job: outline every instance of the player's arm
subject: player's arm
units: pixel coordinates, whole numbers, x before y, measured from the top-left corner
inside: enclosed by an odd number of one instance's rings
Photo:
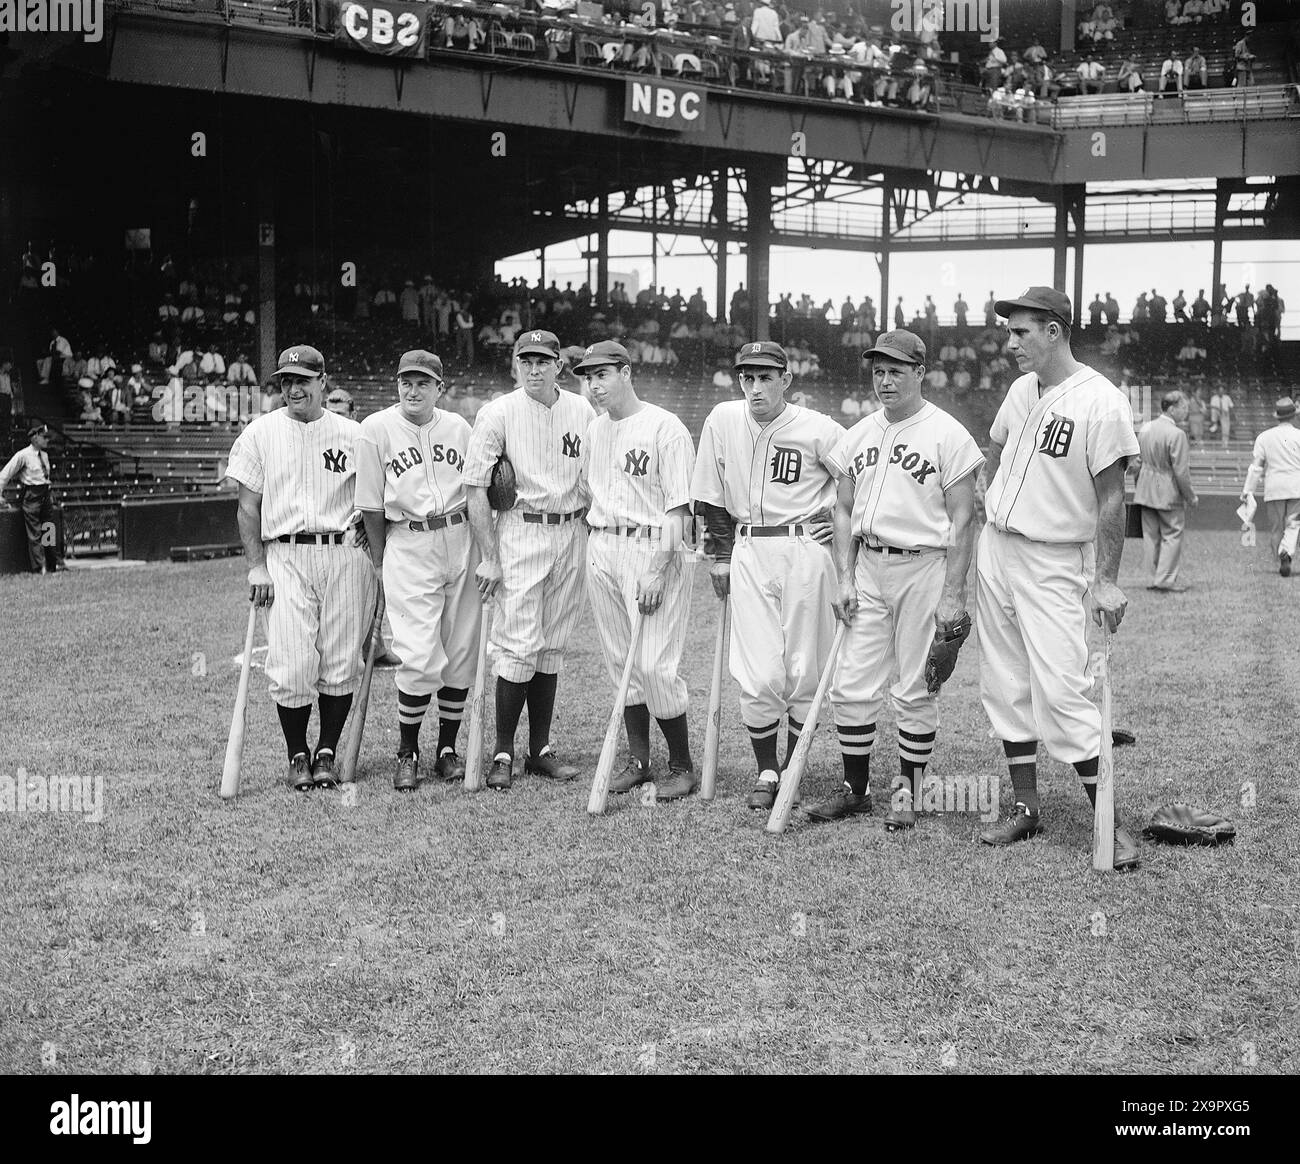
[[[1241,500],[1245,501],[1249,495],[1253,494],[1264,476],[1266,468],[1266,454],[1261,441],[1257,438],[1254,446],[1252,462],[1247,472],[1241,495]]]
[[[852,514],[854,498],[854,482],[847,474],[839,478],[837,486],[837,497],[832,516],[833,526],[833,555],[837,571],[839,589],[834,605],[835,615],[847,624],[856,612],[858,605],[854,580],[858,543],[852,532]]]
[[[967,609],[967,580],[974,547],[975,521],[975,473],[971,472],[950,486],[944,493],[944,504],[952,529],[952,544],[947,551],[944,583],[935,617],[945,622],[958,620]]]
[[[248,566],[248,582],[250,589],[250,600],[255,606],[268,607],[274,602],[274,588],[265,560],[265,549],[262,539],[262,522],[261,517],[262,495],[240,482],[237,506],[237,523]]]
[[[481,596],[485,601],[492,597],[502,578],[494,520],[488,499],[486,486],[467,485],[468,511],[472,533],[482,561],[475,572]]]
[[[985,456],[984,469],[986,482],[991,484],[997,473],[1004,448],[1004,444],[994,440],[990,440]]]
[[[1117,630],[1124,616],[1127,600],[1117,583],[1125,536],[1124,488],[1127,458],[1122,456],[1093,477],[1099,515],[1096,536],[1096,568],[1090,591],[1095,621],[1100,625],[1104,617],[1111,632]]]
[[[637,584],[638,607],[643,614],[653,614],[661,605],[666,584],[672,570],[680,567],[681,559],[679,550],[684,536],[685,523],[689,518],[689,506],[684,504],[666,511],[661,529],[660,548],[652,557],[648,570],[642,575]]]
[[[721,599],[727,596],[730,590],[730,564],[735,535],[735,523],[730,513],[724,507],[708,502],[696,500],[696,513],[705,519],[706,527],[713,550],[713,563],[710,569],[710,577],[716,596]]]

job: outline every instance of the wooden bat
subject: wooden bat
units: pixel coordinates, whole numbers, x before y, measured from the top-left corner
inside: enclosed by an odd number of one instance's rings
[[[378,589],[375,613],[373,617],[367,654],[362,680],[352,705],[349,728],[340,749],[339,764],[339,783],[354,783],[365,724],[377,650],[382,634],[382,623],[385,607],[385,596],[381,582]]]
[[[1101,675],[1101,735],[1093,836],[1093,869],[1100,871],[1112,871],[1114,866],[1114,790],[1112,716],[1112,697],[1110,675],[1111,634],[1103,614],[1102,629],[1103,652]]]
[[[609,786],[617,751],[624,710],[634,665],[644,625],[644,616],[639,609],[634,623],[628,655],[609,721],[593,782],[588,804],[588,813],[595,815],[604,814]]]
[[[781,834],[787,825],[816,729],[820,710],[828,691],[848,625],[840,621],[805,724],[789,763],[781,779],[777,797],[766,825],[766,831],[773,834]]]
[[[494,606],[489,602],[484,603],[481,616],[474,684],[469,701],[468,732],[466,747],[464,789],[471,792],[481,790],[483,783],[483,737],[487,688],[487,656],[491,614]]]
[[[711,801],[715,796],[720,730],[721,697],[727,640],[726,635],[729,606],[729,594],[722,599],[715,646],[699,797],[703,801]]]
[[[257,609],[250,600],[240,676],[228,740],[220,789],[220,798],[233,799],[239,790],[246,725],[246,714]]]

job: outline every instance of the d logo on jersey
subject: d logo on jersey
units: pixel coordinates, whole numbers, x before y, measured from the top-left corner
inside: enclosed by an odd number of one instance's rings
[[[625,473],[637,477],[647,475],[649,459],[649,452],[633,449],[627,451],[624,468]]]
[[[347,453],[341,450],[325,450],[323,454],[325,467],[328,471],[339,473],[347,472]]]
[[[1057,415],[1053,413],[1043,432],[1038,452],[1056,458],[1062,458],[1068,455],[1076,423],[1070,418]]]
[[[776,483],[789,484],[797,483],[801,476],[803,454],[800,450],[774,445],[774,454],[771,461],[772,475],[771,480]]]
[[[562,454],[571,458],[579,458],[581,449],[581,437],[572,433],[563,435],[562,442]]]

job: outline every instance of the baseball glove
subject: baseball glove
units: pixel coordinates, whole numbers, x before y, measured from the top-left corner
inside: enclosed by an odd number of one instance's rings
[[[927,690],[930,694],[937,694],[943,683],[951,677],[962,644],[971,632],[971,619],[966,611],[954,620],[940,620],[936,615],[936,629],[925,667]]]
[[[1156,810],[1150,823],[1144,831],[1148,838],[1173,844],[1186,845],[1216,845],[1233,841],[1236,830],[1232,822],[1209,811],[1185,804],[1176,803],[1162,806]]]
[[[509,459],[503,454],[497,461],[493,469],[491,479],[487,489],[487,498],[492,509],[501,511],[513,509],[517,499],[517,487],[515,471]]]

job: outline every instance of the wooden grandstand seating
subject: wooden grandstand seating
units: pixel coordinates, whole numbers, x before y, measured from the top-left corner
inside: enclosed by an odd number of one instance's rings
[[[1150,121],[1154,102],[1153,94],[1140,92],[1129,94],[1114,93],[1061,97],[1057,103],[1054,124],[1059,129],[1096,125],[1111,126],[1142,125]]]

